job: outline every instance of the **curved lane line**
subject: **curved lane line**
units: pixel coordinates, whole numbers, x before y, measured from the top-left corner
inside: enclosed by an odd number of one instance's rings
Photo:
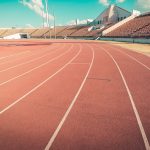
[[[57,51],[50,51],[50,53],[47,53],[39,57],[35,58],[23,63],[18,64],[18,65],[13,66],[6,69],[0,70],[0,74],[2,72],[4,72],[17,67],[30,63],[40,59],[51,54],[55,53]],[[59,48],[59,47],[55,49],[56,50],[60,49]],[[63,47],[64,49],[64,44]],[[32,54],[32,56],[33,56],[33,55]]]
[[[8,80],[1,83],[0,82],[0,86],[1,86],[16,79],[25,75],[33,71],[42,67],[55,60],[61,57],[67,53],[71,50],[73,46],[72,45],[69,49],[69,50],[66,51],[60,55],[57,56],[44,63],[43,63],[40,65],[31,69],[26,72],[24,72],[24,73],[17,76]]]
[[[90,66],[81,84],[76,94],[67,110],[64,115],[62,119],[54,132],[45,148],[45,150],[49,150],[51,147],[54,141],[63,125],[67,118],[75,103],[84,85],[90,72],[93,65],[94,59],[94,49],[91,47],[90,47],[92,51],[92,60],[90,64]]]
[[[24,52],[18,53],[6,56],[2,57],[0,57],[0,60],[11,57],[19,55],[26,53],[32,52],[30,51],[26,51]]]
[[[150,147],[147,136],[146,135],[142,122],[140,118],[140,116],[137,109],[135,104],[134,101],[134,100],[131,93],[125,78],[118,64],[114,58],[105,48],[101,47],[109,56],[113,61],[115,64],[119,72],[123,82],[126,89],[131,103],[136,119],[141,133],[144,143],[146,150],[150,150]]]
[[[138,60],[134,57],[130,55],[123,51],[122,51],[118,48],[113,47],[111,48],[115,49],[121,53],[128,56],[130,58],[138,63],[150,71],[150,67],[149,67],[143,63]],[[145,55],[144,54],[144,56],[145,56]]]
[[[0,115],[1,115],[8,110],[21,101],[29,95],[31,94],[43,85],[55,76],[64,69],[75,59],[76,59],[76,57],[80,54],[81,50],[81,47],[80,49],[76,55],[70,60],[62,67],[53,74],[46,79],[42,82],[36,86],[31,90],[21,97],[13,102],[13,103],[8,106],[2,110],[0,111]]]
[[[15,61],[19,59],[20,59],[20,57],[12,60],[8,60],[1,63],[0,64],[1,65],[6,64],[6,63]],[[37,52],[39,53],[35,53],[32,55],[30,56],[33,56],[37,54],[40,54],[42,52]],[[54,46],[55,47],[51,47],[53,48],[49,50],[52,50],[58,46]],[[43,47],[41,50],[44,49]],[[49,51],[48,49],[46,52]],[[31,51],[32,51],[32,50],[31,49]]]

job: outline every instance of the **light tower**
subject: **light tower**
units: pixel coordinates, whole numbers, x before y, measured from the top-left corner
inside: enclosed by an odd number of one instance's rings
[[[54,11],[53,11],[54,23],[54,30],[55,40],[57,38],[56,35],[56,23],[55,18],[56,20],[55,15]]]
[[[47,25],[49,29],[49,34],[51,40],[51,31],[50,26],[49,15],[48,4],[48,0],[45,0],[46,8],[46,19]]]
[[[43,27],[44,29],[44,21],[45,23],[44,16],[44,9],[42,9],[42,17]]]

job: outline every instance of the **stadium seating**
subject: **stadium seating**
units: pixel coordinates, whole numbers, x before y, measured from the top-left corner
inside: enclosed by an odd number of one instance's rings
[[[68,26],[56,26],[56,27],[51,29],[51,30],[46,33],[45,32],[45,37],[49,37],[51,34],[51,37],[55,37],[56,34],[56,37],[59,33],[64,31],[67,27]]]
[[[8,29],[0,29],[0,37],[3,37],[3,33],[4,35],[6,33]]]
[[[18,33],[19,33],[23,30],[21,29],[9,29],[1,35],[4,36],[2,37],[12,35]]]
[[[71,36],[78,37],[83,37],[87,35],[90,31],[87,30],[91,27],[89,26],[82,26],[82,27],[77,29],[76,32],[72,33]]]
[[[103,28],[95,30],[93,30],[86,35],[86,36],[93,37],[98,38],[96,37],[102,36],[102,32],[112,26],[114,24],[109,24],[107,25]]]
[[[67,27],[61,32],[56,35],[59,37],[69,37],[70,36],[83,27],[84,26],[69,26]]]
[[[29,35],[35,32],[37,29],[0,29],[0,37],[3,37],[11,35],[18,33],[28,33]]]
[[[134,37],[150,37],[150,24],[149,24],[143,28],[140,29],[134,33],[133,34]]]
[[[36,38],[40,38],[44,37],[45,33],[47,33],[49,30],[49,28],[41,28],[39,29],[38,29],[30,34],[31,37]]]
[[[30,35],[37,31],[39,29],[33,28],[26,28],[28,29],[24,29],[20,32],[24,33],[28,33]]]
[[[149,31],[150,19],[150,15],[143,15],[139,16],[128,22],[119,27],[111,32],[105,35],[108,37],[133,37],[140,36],[142,33],[142,36],[150,36]]]

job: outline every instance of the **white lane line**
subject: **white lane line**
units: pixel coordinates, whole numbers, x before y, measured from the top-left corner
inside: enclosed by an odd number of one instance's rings
[[[105,48],[101,47],[109,56],[113,61],[115,64],[120,74],[126,89],[131,103],[135,116],[140,130],[142,136],[145,146],[146,150],[150,150],[150,146],[145,132],[142,122],[140,118],[140,116],[137,109],[135,104],[134,101],[134,100],[131,93],[126,81],[126,80],[118,64],[114,58]]]
[[[115,47],[116,48],[112,47],[114,49],[115,49],[121,53],[128,56],[129,57],[133,60],[135,61],[150,71],[150,68],[146,65],[141,62],[134,57],[130,55],[125,52],[121,51],[120,49]]]
[[[4,62],[0,63],[0,65],[6,64],[6,63],[15,61],[19,59],[23,59],[19,57],[17,59],[9,60],[8,60]],[[37,53],[33,52],[35,53],[31,52],[34,53],[30,56],[33,56],[41,53],[41,51],[39,52],[38,53],[36,52]],[[54,46],[53,48],[52,46],[50,50],[52,50],[58,46]],[[49,51],[48,49],[46,52]],[[43,49],[45,48],[40,49],[42,50]],[[46,49],[47,49],[47,48],[46,47]]]
[[[11,69],[13,69],[20,66],[27,64],[28,64],[35,61],[45,57],[46,56],[47,56],[56,52],[57,51],[50,51],[50,53],[47,53],[41,56],[34,59],[32,59],[26,62],[22,63],[19,64],[5,69],[1,70],[0,69],[0,73],[3,72],[7,71]],[[55,50],[59,49],[59,47],[56,49]],[[64,48],[64,45],[63,46]],[[33,55],[32,54],[32,56],[33,56]]]
[[[90,47],[92,51],[92,58],[89,69],[88,70],[86,74],[84,79],[83,80],[83,81],[80,86],[80,87],[77,92],[70,105],[64,115],[58,126],[54,132],[45,148],[45,150],[49,150],[51,147],[54,141],[62,127],[67,118],[75,103],[84,85],[90,72],[93,65],[94,59],[94,49],[91,47]]]
[[[40,65],[31,69],[26,72],[24,72],[24,73],[19,75],[4,82],[0,83],[0,87],[1,86],[16,79],[25,75],[33,71],[42,67],[55,60],[63,56],[67,53],[72,49],[73,45],[68,49],[68,50],[61,54],[55,57],[44,63],[43,63]]]
[[[21,97],[13,102],[13,103],[8,106],[2,110],[1,109],[0,114],[2,114],[11,108],[16,104],[23,100],[25,98],[29,95],[35,91],[47,82],[52,78],[55,76],[64,69],[75,59],[76,59],[76,57],[80,54],[81,50],[81,46],[80,49],[76,55],[70,60],[62,67],[53,74],[46,79],[42,82],[36,86],[31,90]]]
[[[32,51],[26,51],[24,52],[18,53],[10,55],[4,57],[0,57],[0,60],[11,57],[21,55],[25,53],[28,53]]]

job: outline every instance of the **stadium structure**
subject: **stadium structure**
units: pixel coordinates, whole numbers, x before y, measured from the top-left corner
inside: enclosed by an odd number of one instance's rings
[[[92,22],[82,25],[77,25],[57,26],[53,28],[37,28],[23,29],[19,28],[7,29],[0,29],[0,38],[8,39],[9,38],[16,39],[17,34],[24,35],[22,36],[18,36],[18,38],[54,38],[61,39],[65,38],[72,39],[96,39],[107,40],[122,41],[135,42],[146,43],[150,43],[150,12],[149,12],[142,14],[138,11],[133,10],[133,12],[130,12],[126,10],[115,5],[111,5],[106,9]]]

